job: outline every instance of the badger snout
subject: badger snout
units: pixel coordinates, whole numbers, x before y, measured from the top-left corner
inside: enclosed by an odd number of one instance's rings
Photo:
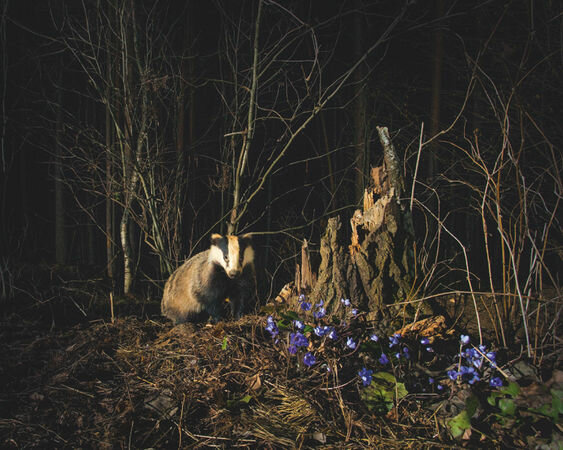
[[[234,269],[226,272],[229,278],[233,279],[234,278],[238,277],[242,273],[240,269]]]

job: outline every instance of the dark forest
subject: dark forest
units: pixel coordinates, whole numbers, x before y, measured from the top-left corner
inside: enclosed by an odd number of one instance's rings
[[[562,1],[328,0],[1,0],[0,317],[3,355],[0,359],[0,445],[7,448],[246,447],[448,448],[469,445],[501,448],[561,445],[563,374],[561,367],[562,254],[563,10]],[[159,313],[165,282],[183,262],[208,248],[212,234],[253,236],[257,300],[242,318],[174,326]]]

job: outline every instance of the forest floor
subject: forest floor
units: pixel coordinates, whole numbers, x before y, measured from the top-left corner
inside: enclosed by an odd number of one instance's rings
[[[452,362],[460,335],[447,332],[435,341],[433,358],[419,359],[413,347],[413,358],[403,362],[404,386],[396,371],[397,383],[391,387],[391,402],[383,403],[383,410],[376,407],[375,393],[368,397],[357,374],[359,366],[345,362],[365,350],[360,348],[327,364],[303,365],[281,345],[276,345],[265,328],[268,314],[250,315],[238,320],[215,324],[183,324],[175,327],[155,314],[152,318],[121,315],[116,320],[96,319],[54,329],[22,306],[5,311],[0,320],[0,447],[5,448],[356,448],[562,448],[561,394],[563,385],[560,357],[546,357],[538,368],[522,356],[521,347],[498,350],[501,370],[518,382],[519,392],[505,391],[490,402],[492,388],[451,381],[436,360]],[[440,379],[441,388],[426,383],[430,375]],[[451,434],[456,424],[461,430],[456,439]],[[400,396],[398,386],[407,389]],[[34,311],[45,312],[44,305]],[[468,398],[477,398],[474,406]],[[386,396],[384,388],[377,395]]]

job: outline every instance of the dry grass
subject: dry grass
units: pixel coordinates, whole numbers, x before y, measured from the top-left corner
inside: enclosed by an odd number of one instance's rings
[[[41,333],[24,324],[5,323],[1,356],[0,441],[3,448],[70,448],[85,447],[108,448],[198,448],[202,447],[301,448],[446,448],[453,444],[436,417],[421,408],[416,398],[407,398],[385,418],[372,415],[359,401],[357,380],[347,383],[354,374],[345,374],[344,368],[329,373],[320,364],[311,369],[299,367],[270,343],[270,337],[264,330],[265,318],[250,315],[239,321],[209,326],[187,324],[175,327],[155,321],[140,321],[134,318],[119,319],[114,324],[97,321],[65,331]]]

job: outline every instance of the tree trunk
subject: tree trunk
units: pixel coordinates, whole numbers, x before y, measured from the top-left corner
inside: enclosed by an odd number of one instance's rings
[[[66,256],[66,241],[65,230],[63,189],[62,156],[63,151],[61,142],[62,130],[62,67],[59,76],[57,91],[57,103],[55,143],[54,169],[55,197],[55,259],[57,264],[64,264]]]
[[[107,274],[110,279],[114,279],[114,245],[113,222],[113,215],[114,209],[112,196],[113,196],[112,160],[113,128],[111,112],[112,104],[112,97],[110,88],[112,79],[112,65],[111,58],[108,56],[106,63],[106,73],[108,82],[106,87],[105,132],[105,144],[106,148],[105,163],[105,191],[106,195],[105,202],[105,225]]]
[[[384,151],[384,165],[371,170],[371,186],[365,190],[363,210],[356,210],[350,221],[351,229],[350,245],[346,245],[347,237],[342,229],[339,217],[331,218],[321,242],[320,254],[321,258],[317,281],[310,296],[312,302],[324,300],[327,310],[334,312],[341,308],[340,298],[349,298],[353,304],[368,313],[368,319],[375,319],[388,310],[386,306],[396,302],[408,300],[414,293],[415,280],[414,233],[409,208],[400,201],[404,186],[401,171],[401,163],[390,140],[387,128],[377,127],[378,132]]]
[[[256,17],[253,44],[253,58],[250,90],[249,95],[247,120],[246,122],[247,128],[246,133],[243,139],[242,147],[236,163],[233,168],[234,169],[233,184],[233,204],[228,225],[228,234],[235,234],[238,229],[238,225],[244,212],[245,208],[241,208],[241,190],[242,176],[245,169],[254,135],[255,125],[256,101],[258,86],[259,33],[260,29],[263,1],[259,0]]]
[[[133,285],[133,281],[135,277],[135,272],[133,268],[133,251],[129,242],[129,223],[131,216],[129,200],[123,209],[123,214],[121,217],[121,222],[119,226],[119,231],[121,239],[121,249],[123,253],[123,294],[129,294]]]

